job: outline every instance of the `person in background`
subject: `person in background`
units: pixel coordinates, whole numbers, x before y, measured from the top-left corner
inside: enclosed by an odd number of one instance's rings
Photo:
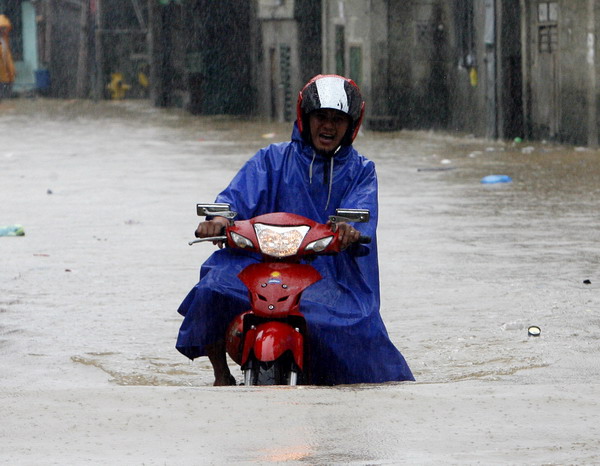
[[[327,385],[415,380],[404,358],[390,340],[380,314],[380,291],[376,231],[378,212],[378,187],[374,163],[356,151],[351,144],[359,132],[364,112],[364,103],[359,88],[352,80],[336,75],[318,75],[311,79],[300,92],[297,103],[297,118],[293,128],[291,141],[271,145],[259,151],[240,170],[226,189],[217,196],[216,202],[230,204],[240,221],[271,212],[288,212],[307,217],[325,225],[338,208],[368,209],[371,214],[371,222],[354,226],[344,223],[337,224],[343,251],[336,256],[318,256],[312,264],[324,278],[304,290],[300,307],[307,321],[310,352],[309,366],[310,384]],[[242,269],[260,259],[239,251],[227,248],[216,251],[201,267],[199,283],[191,290],[178,309],[184,317],[175,348],[191,359],[201,356],[208,356],[213,366],[216,386],[236,384],[227,366],[224,337],[228,323],[237,315],[249,308],[248,292],[237,276]],[[214,217],[200,223],[195,233],[197,237],[217,236],[228,221],[222,217]],[[373,237],[368,246],[357,243],[361,234]]]
[[[9,34],[12,29],[12,25],[9,19],[4,15],[0,15],[0,99],[11,96],[12,89],[12,85],[15,79],[15,70],[9,42]]]

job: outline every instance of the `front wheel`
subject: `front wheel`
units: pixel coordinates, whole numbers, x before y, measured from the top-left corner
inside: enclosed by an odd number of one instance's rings
[[[261,386],[278,385],[296,385],[301,383],[301,374],[299,369],[294,362],[290,354],[286,353],[275,361],[259,361],[253,354],[248,362],[244,371],[244,383],[246,386],[257,385]]]

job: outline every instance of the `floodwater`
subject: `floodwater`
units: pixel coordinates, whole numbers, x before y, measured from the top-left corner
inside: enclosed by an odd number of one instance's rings
[[[207,360],[188,361],[173,348],[181,319],[175,309],[197,279],[199,265],[212,251],[212,245],[187,246],[197,223],[195,203],[212,201],[246,159],[264,144],[289,139],[290,125],[221,117],[194,117],[177,110],[155,109],[146,102],[90,102],[19,99],[0,102],[0,226],[19,223],[25,227],[25,237],[0,237],[0,462],[4,464],[475,464],[600,464],[600,296],[600,151],[545,143],[512,143],[426,132],[362,133],[354,145],[377,164],[380,184],[379,238],[383,317],[391,337],[410,365],[418,382],[361,386],[277,388],[211,387],[212,374]],[[479,181],[488,174],[509,174],[512,183],[485,185]],[[527,336],[530,325],[541,327],[541,337]]]

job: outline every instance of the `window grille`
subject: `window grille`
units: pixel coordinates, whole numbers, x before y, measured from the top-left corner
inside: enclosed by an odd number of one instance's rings
[[[537,20],[538,18],[538,49],[540,53],[552,53],[558,50],[558,16],[559,12],[558,7],[558,2],[545,2],[538,2]]]

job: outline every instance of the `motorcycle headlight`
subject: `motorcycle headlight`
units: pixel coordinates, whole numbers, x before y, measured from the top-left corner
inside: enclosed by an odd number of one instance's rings
[[[331,242],[333,240],[333,236],[329,236],[310,243],[306,246],[305,250],[311,250],[315,252],[320,252],[324,250]]]
[[[280,227],[256,223],[254,226],[259,243],[260,250],[265,254],[275,257],[286,257],[296,254],[303,240],[310,228],[304,225],[289,227]]]
[[[253,248],[254,246],[251,240],[241,235],[234,232],[231,232],[231,237],[235,244],[240,248]]]

